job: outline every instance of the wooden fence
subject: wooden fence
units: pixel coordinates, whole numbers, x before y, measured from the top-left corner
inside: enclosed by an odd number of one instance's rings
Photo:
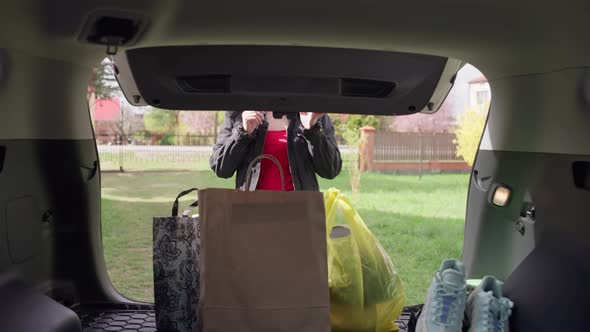
[[[362,171],[400,172],[419,173],[428,172],[432,173],[445,172],[465,172],[472,169],[461,157],[457,156],[457,147],[455,143],[455,135],[450,133],[435,134],[431,133],[406,133],[377,131],[369,126],[361,129],[363,137],[361,149],[360,163]]]
[[[394,161],[417,161],[421,160],[456,161],[462,161],[464,160],[456,155],[457,147],[454,142],[455,138],[455,134],[445,133],[436,134],[385,132],[375,132],[374,160],[379,162]]]

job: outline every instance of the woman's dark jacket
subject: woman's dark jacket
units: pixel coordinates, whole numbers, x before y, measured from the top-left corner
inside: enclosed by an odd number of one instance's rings
[[[324,114],[311,129],[304,129],[298,116],[290,121],[287,131],[287,143],[290,168],[295,190],[319,191],[316,173],[323,178],[332,179],[339,175],[342,165],[341,156],[334,135],[334,128],[329,117]],[[262,154],[268,125],[267,120],[255,130],[252,135],[248,135],[243,129],[241,112],[226,112],[224,122],[220,130],[210,161],[211,167],[218,177],[231,178],[237,170],[236,187],[243,189],[245,184],[248,165],[257,156]],[[251,190],[255,189],[260,171],[260,162],[254,170]]]

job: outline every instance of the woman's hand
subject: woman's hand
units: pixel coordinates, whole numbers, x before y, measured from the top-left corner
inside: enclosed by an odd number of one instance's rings
[[[264,116],[263,112],[259,111],[244,111],[242,114],[242,122],[244,130],[250,135],[253,133],[256,128],[264,122]]]
[[[309,129],[314,126],[319,118],[326,114],[326,113],[303,112],[300,112],[300,116],[301,122],[305,129]]]

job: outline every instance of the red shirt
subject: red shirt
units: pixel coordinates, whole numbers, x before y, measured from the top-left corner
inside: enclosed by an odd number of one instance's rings
[[[294,188],[289,163],[287,143],[287,130],[281,130],[279,131],[267,131],[264,144],[263,154],[268,154],[274,156],[281,164],[283,170],[285,183],[285,191],[294,191]],[[275,164],[270,160],[262,158],[260,170],[260,174],[256,189],[260,190],[281,191],[281,183],[279,170]]]

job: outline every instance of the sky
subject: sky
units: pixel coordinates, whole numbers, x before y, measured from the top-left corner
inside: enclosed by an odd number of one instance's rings
[[[453,87],[449,94],[448,98],[453,98],[453,109],[456,115],[463,112],[468,108],[469,88],[469,81],[478,78],[483,75],[477,68],[467,63],[458,73]]]

